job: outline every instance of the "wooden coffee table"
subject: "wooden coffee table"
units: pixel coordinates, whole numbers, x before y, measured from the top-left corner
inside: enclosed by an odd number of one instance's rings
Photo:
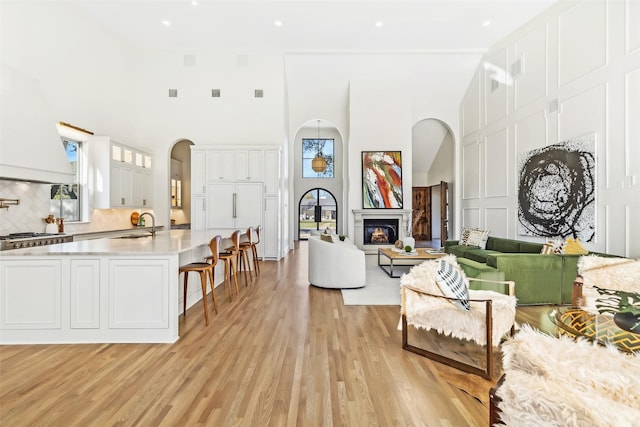
[[[401,276],[399,275],[394,275],[394,267],[398,268],[403,267],[410,267],[418,264],[426,260],[439,258],[447,254],[443,252],[439,252],[435,249],[429,248],[416,248],[415,253],[409,254],[405,252],[400,252],[396,251],[391,248],[378,248],[378,266],[390,276],[388,277],[396,278]],[[388,260],[385,264],[384,257]]]

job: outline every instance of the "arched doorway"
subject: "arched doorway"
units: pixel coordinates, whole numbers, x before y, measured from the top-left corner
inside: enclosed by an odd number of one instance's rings
[[[298,210],[299,225],[298,230],[298,240],[308,240],[313,230],[319,231],[329,228],[335,234],[337,231],[337,221],[338,215],[336,199],[331,192],[321,188],[315,188],[305,193],[299,201]]]
[[[191,147],[194,143],[187,139],[180,139],[172,146],[170,154],[170,175],[169,180],[170,210],[171,228],[190,228],[191,214]]]
[[[418,121],[412,129],[412,218],[413,222],[412,235],[416,241],[427,241],[436,247],[441,245],[449,236],[451,209],[449,194],[449,185],[454,179],[454,136],[449,126],[444,122],[438,119],[429,118]]]

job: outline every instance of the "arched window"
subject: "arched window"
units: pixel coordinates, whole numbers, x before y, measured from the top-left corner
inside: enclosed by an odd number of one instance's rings
[[[299,217],[298,240],[307,240],[313,230],[324,230],[327,228],[331,229],[334,234],[337,230],[337,219],[338,215],[336,198],[328,191],[320,188],[315,188],[305,193],[301,198],[299,202]]]

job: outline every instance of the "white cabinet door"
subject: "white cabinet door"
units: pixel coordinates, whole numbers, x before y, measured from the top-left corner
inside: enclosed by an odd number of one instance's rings
[[[192,194],[206,194],[206,182],[207,178],[206,173],[207,152],[203,150],[191,150],[191,188]]]
[[[257,182],[263,180],[263,150],[238,150],[236,153],[236,168],[235,175],[237,181],[252,181]]]
[[[133,194],[133,173],[131,167],[117,163],[112,163],[110,170],[110,194],[111,206],[112,208],[125,207],[129,207],[133,206],[133,202],[132,198]]]
[[[234,205],[236,197],[235,192],[235,183],[218,183],[216,184],[208,184],[207,204],[206,208],[207,212],[206,228],[231,228],[235,227],[234,213],[236,209]]]
[[[139,207],[143,206],[143,202],[144,182],[145,174],[141,169],[135,168],[132,172],[132,198],[131,207]]]
[[[236,192],[235,227],[243,230],[251,226],[256,226],[262,224],[263,210],[263,183],[236,183]]]
[[[262,198],[262,183],[219,183],[217,184],[209,184],[207,204],[207,228],[237,228],[244,229],[250,226],[254,226],[262,224],[262,215],[263,209]]]
[[[61,317],[62,295],[62,261],[58,259],[54,260],[42,259],[32,259],[23,261],[14,260],[0,261],[0,329],[10,330],[15,329],[58,329],[62,327]]]
[[[277,196],[267,196],[265,199],[265,215],[263,231],[261,238],[261,242],[263,245],[263,257],[279,259],[280,257],[280,241],[279,237],[280,233],[279,228],[279,214],[280,208],[278,198]]]
[[[235,180],[235,152],[228,150],[207,150],[206,161],[206,177],[208,182],[231,182]]]
[[[203,195],[198,197],[192,197],[191,202],[191,230],[206,230],[206,223],[207,219],[206,214],[206,207],[207,199]]]
[[[70,276],[70,325],[71,329],[96,329],[100,327],[100,261],[97,259],[75,259],[70,262],[71,275]]]
[[[109,298],[109,329],[152,329],[169,327],[169,283],[176,283],[169,279],[169,262],[165,259],[110,259],[109,266],[108,294]]]
[[[279,188],[280,153],[279,150],[273,150],[269,149],[264,151],[264,179],[265,195],[274,195],[278,194]]]
[[[143,173],[143,181],[142,194],[141,207],[146,208],[151,208],[153,205],[153,193],[154,189],[153,176],[150,170],[145,170]]]

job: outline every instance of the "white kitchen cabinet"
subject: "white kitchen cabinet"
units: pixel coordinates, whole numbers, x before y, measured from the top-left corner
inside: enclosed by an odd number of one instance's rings
[[[281,151],[278,146],[191,146],[191,179],[192,191],[191,230],[216,229],[245,229],[250,226],[262,225],[263,231],[260,247],[269,247],[267,258],[280,259],[281,231],[280,183]]]
[[[62,323],[61,314],[63,280],[62,279],[62,261],[54,259],[38,259],[33,256],[26,260],[9,260],[0,262],[0,330],[30,330],[35,329],[44,330],[61,328]]]
[[[265,196],[276,195],[279,193],[280,169],[280,149],[268,149],[264,151],[264,190]]]
[[[192,196],[191,203],[191,221],[190,228],[193,230],[205,230],[207,227],[206,223],[207,221],[206,211],[207,207],[207,198],[204,196]]]
[[[104,136],[94,136],[89,139],[89,150],[91,162],[91,179],[89,180],[94,192],[94,208],[148,208],[152,206],[153,183],[151,166],[152,162],[151,155],[142,151],[114,141]]]
[[[245,229],[250,226],[262,225],[263,203],[262,183],[241,183],[223,183],[209,184],[206,210],[207,212],[207,219],[206,224],[207,228],[232,228]]]
[[[206,195],[206,189],[207,177],[206,173],[207,165],[207,150],[198,150],[192,147],[191,156],[191,190],[193,196],[202,195]]]
[[[153,178],[151,172],[144,169],[139,169],[137,168],[132,171],[132,200],[131,207],[142,207],[144,208],[152,206],[152,203]]]
[[[207,182],[231,182],[235,181],[235,152],[231,150],[207,150],[206,159],[206,176]]]
[[[159,259],[110,259],[109,266],[108,293],[109,297],[109,329],[152,329],[169,327],[169,289],[169,265],[167,260]],[[144,300],[144,304],[139,303]]]
[[[120,163],[113,163],[110,167],[110,174],[109,178],[110,182],[110,188],[109,192],[110,196],[110,207],[114,208],[121,207],[130,207],[134,206],[133,197],[133,172],[132,168]]]
[[[70,263],[70,329],[96,329],[100,327],[100,259],[72,259]]]
[[[251,150],[237,150],[235,154],[235,160],[236,164],[235,173],[235,181],[249,181],[258,182],[263,181],[263,150],[259,149],[253,149]]]
[[[263,232],[261,238],[261,242],[263,246],[263,253],[260,255],[264,258],[280,259],[280,249],[281,243],[280,238],[279,219],[280,205],[278,196],[265,196],[265,210]]]

